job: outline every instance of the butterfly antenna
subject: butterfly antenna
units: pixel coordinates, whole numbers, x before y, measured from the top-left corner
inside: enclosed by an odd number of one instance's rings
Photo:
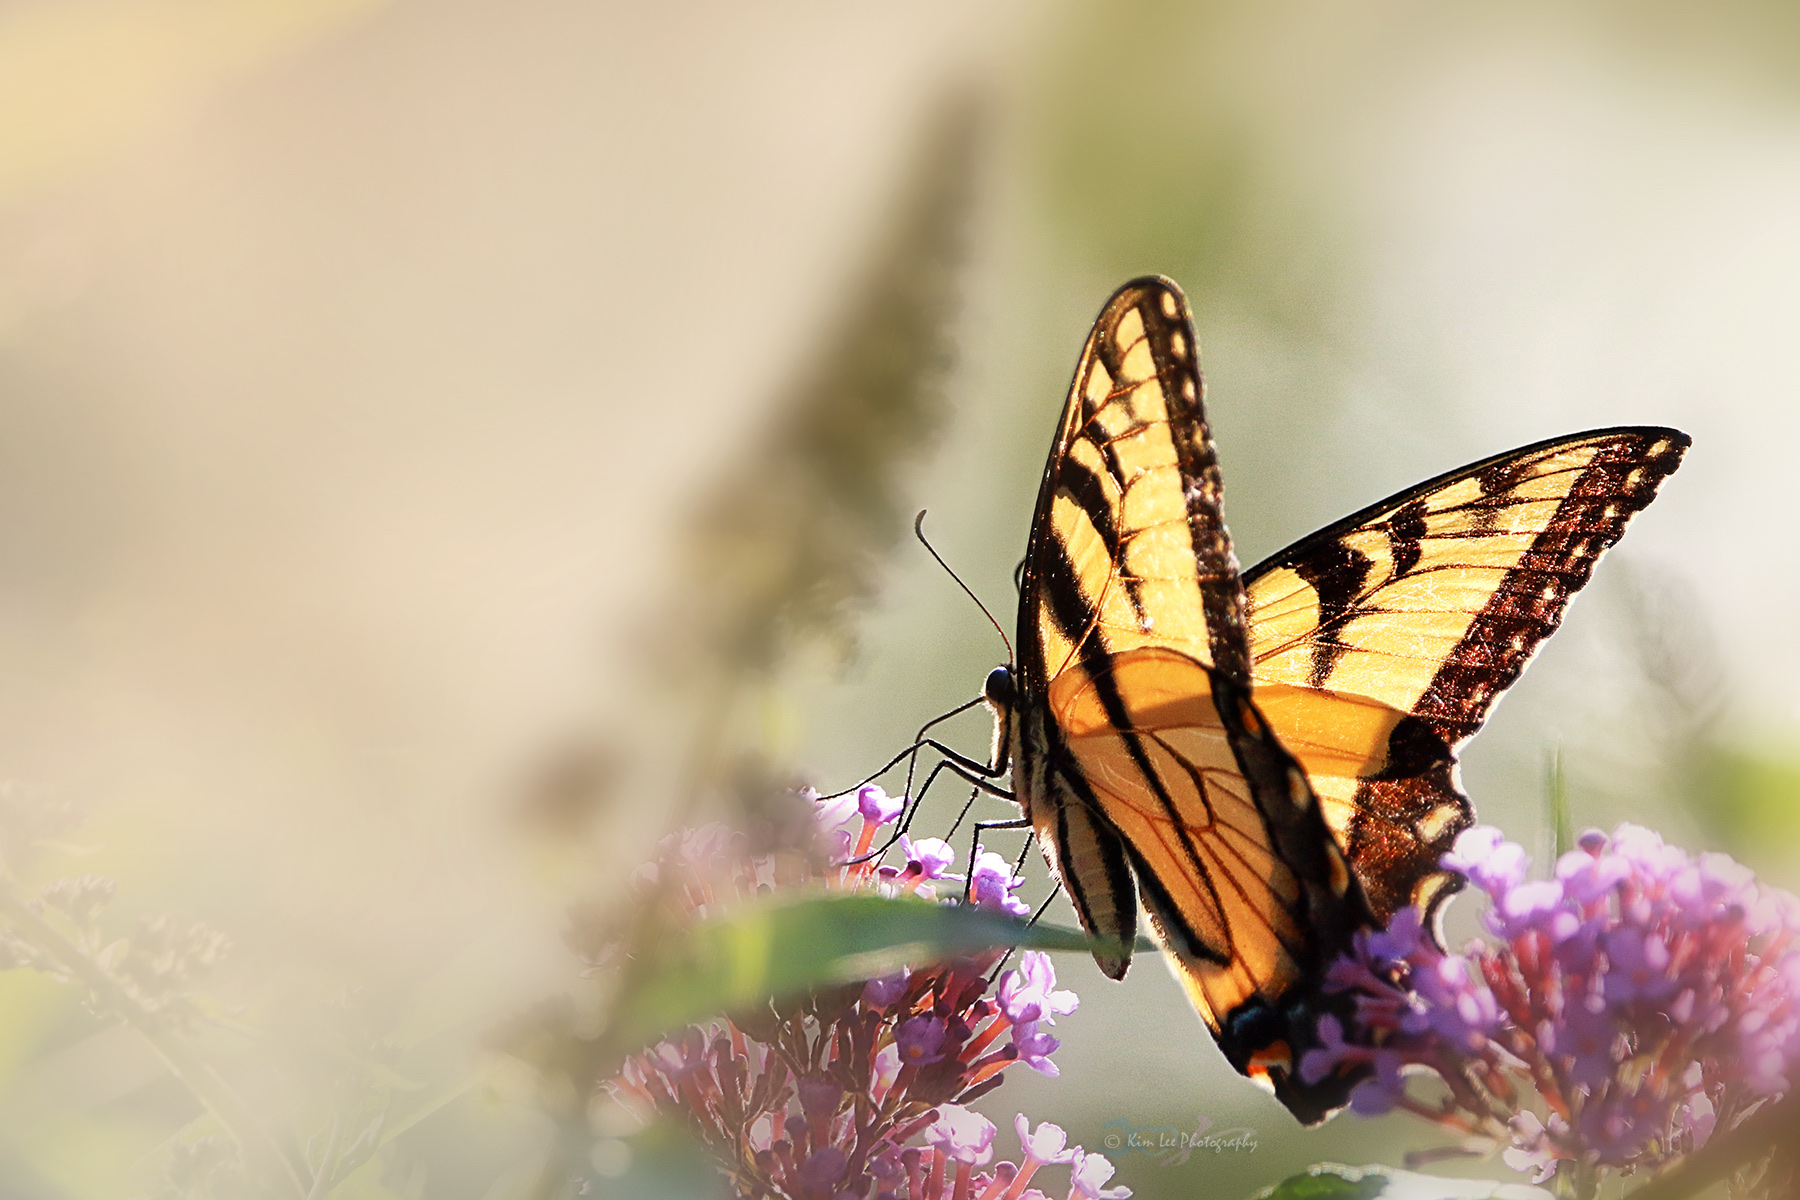
[[[985,605],[933,547],[923,532],[923,523],[928,510],[921,510],[916,516],[914,524],[915,536],[937,562],[975,604],[996,630],[1005,645],[1007,662],[1012,663],[1014,658],[1012,646],[1002,627]]]

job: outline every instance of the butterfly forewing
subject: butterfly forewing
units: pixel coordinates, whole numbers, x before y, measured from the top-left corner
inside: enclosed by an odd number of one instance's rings
[[[1437,858],[1472,820],[1472,808],[1455,783],[1454,750],[1480,727],[1492,705],[1559,623],[1570,597],[1588,581],[1595,563],[1679,463],[1689,439],[1671,429],[1641,427],[1594,431],[1532,445],[1470,465],[1407,490],[1309,536],[1246,573],[1252,670],[1257,700],[1281,739],[1306,768],[1379,920],[1410,902],[1428,910],[1445,896],[1450,877],[1436,870]]]
[[[1028,683],[1041,687],[1072,663],[1078,649],[1114,653],[1140,645],[1174,646],[1203,664],[1248,679],[1243,592],[1221,513],[1219,471],[1201,406],[1197,351],[1184,297],[1166,280],[1139,280],[1120,289],[1103,309],[1082,354],[1045,475],[1026,563],[1021,662]]]
[[[1244,592],[1222,518],[1220,476],[1202,409],[1196,345],[1184,298],[1167,280],[1145,279],[1124,286],[1105,306],[1083,351],[1045,475],[1024,568],[1019,690],[1010,744],[1015,790],[1085,927],[1127,945],[1136,925],[1131,880],[1192,999],[1240,1071],[1288,1032],[1280,1021],[1242,1023],[1244,1013],[1274,1013],[1291,994],[1307,993],[1368,912],[1301,770],[1255,711],[1250,697]],[[1123,956],[1096,956],[1110,975],[1124,972]]]

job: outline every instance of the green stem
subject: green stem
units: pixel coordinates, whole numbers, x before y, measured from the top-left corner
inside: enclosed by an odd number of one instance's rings
[[[1582,1162],[1566,1162],[1560,1165],[1553,1181],[1555,1195],[1564,1200],[1594,1200],[1598,1197],[1600,1184],[1600,1173],[1595,1165]]]
[[[385,1127],[376,1143],[376,1148],[383,1147],[470,1091],[479,1081],[482,1076],[478,1073],[471,1075],[460,1083],[447,1089],[435,1099],[423,1105],[401,1121]]]
[[[248,1166],[262,1174],[286,1179],[295,1200],[305,1200],[307,1189],[295,1167],[247,1105],[209,1066],[165,1029],[113,977],[31,908],[10,879],[0,881],[0,914],[9,919],[20,934],[100,997],[104,1008],[120,1018],[146,1040],[168,1069],[206,1108],[238,1144]]]
[[[1562,747],[1558,742],[1552,749],[1549,764],[1546,797],[1547,817],[1554,841],[1554,857],[1559,858],[1574,847],[1573,821]]]
[[[341,1113],[334,1112],[324,1153],[314,1174],[312,1186],[308,1191],[306,1200],[325,1200],[336,1165],[341,1125]]]

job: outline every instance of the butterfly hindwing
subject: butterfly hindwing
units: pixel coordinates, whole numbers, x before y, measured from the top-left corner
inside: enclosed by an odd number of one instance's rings
[[[1053,682],[1048,702],[1077,774],[1126,848],[1160,940],[1181,964],[1181,975],[1208,1025],[1217,1031],[1244,1003],[1274,1003],[1289,989],[1312,978],[1322,945],[1339,946],[1364,914],[1352,891],[1350,872],[1318,813],[1303,773],[1262,724],[1243,689],[1177,651],[1149,645],[1120,653],[1097,678],[1067,671]]]
[[[1040,846],[1053,873],[1061,882],[1085,931],[1112,944],[1109,948],[1095,952],[1096,963],[1107,977],[1120,980],[1128,967],[1137,934],[1137,889],[1126,845],[1103,815],[1090,785],[1080,773],[1052,768],[1049,753],[1023,753],[1015,759],[1037,767],[1039,782],[1026,790],[1035,798],[1028,807]]]
[[[1558,625],[1569,600],[1589,579],[1595,562],[1678,465],[1689,439],[1670,429],[1640,427],[1593,431],[1527,446],[1448,473],[1371,506],[1287,548],[1246,573],[1252,670],[1257,700],[1284,743],[1303,763],[1379,919],[1410,902],[1428,910],[1445,896],[1451,877],[1436,869],[1437,858],[1472,820],[1472,808],[1455,783],[1453,752],[1479,728],[1494,702]]]

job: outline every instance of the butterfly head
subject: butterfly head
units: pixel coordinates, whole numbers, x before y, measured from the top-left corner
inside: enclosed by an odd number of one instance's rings
[[[997,666],[986,677],[982,690],[982,698],[995,716],[994,739],[990,761],[997,766],[1008,764],[1013,760],[1014,719],[1018,711],[1018,697],[1014,666],[1010,663]]]
[[[1016,696],[1013,668],[1009,663],[995,667],[989,674],[983,684],[983,697],[987,704],[1002,718],[1014,707]]]

